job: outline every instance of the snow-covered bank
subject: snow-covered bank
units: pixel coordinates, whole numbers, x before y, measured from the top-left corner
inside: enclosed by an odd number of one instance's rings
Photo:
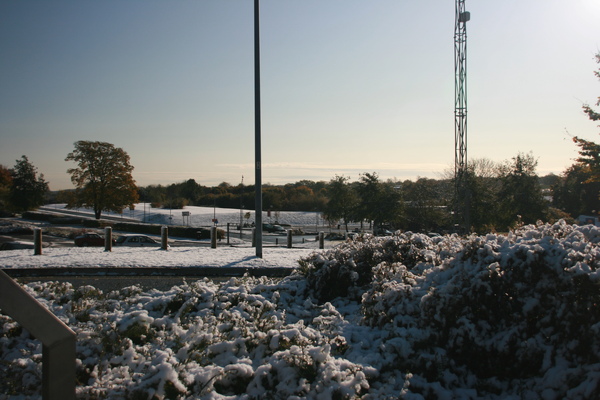
[[[241,222],[250,224],[255,221],[255,210],[247,210],[192,206],[187,206],[182,209],[174,210],[159,208],[151,208],[149,203],[140,203],[135,205],[133,210],[127,209],[121,214],[106,212],[102,216],[121,217],[142,221],[155,224],[193,226],[213,226],[213,219],[218,220],[219,226],[223,227],[229,223],[237,226]],[[280,211],[274,212],[263,211],[263,222],[286,224],[296,226],[314,226],[316,230],[326,229],[324,220],[319,212],[287,211]],[[65,210],[66,204],[54,204],[41,207],[42,211],[59,212]],[[93,209],[80,208],[67,210],[73,212],[90,217],[94,216]],[[183,215],[184,211],[187,216]]]
[[[279,280],[243,277],[220,283],[204,280],[161,291],[131,287],[105,294],[90,286],[77,288],[58,282],[27,284],[26,289],[78,333],[77,366],[79,398],[208,399],[494,399],[599,399],[600,391],[600,227],[576,227],[561,222],[553,225],[528,226],[506,236],[493,234],[467,237],[449,236],[431,238],[420,234],[406,233],[384,238],[365,238],[305,257],[300,264],[299,274]],[[38,395],[42,347],[8,318],[0,315],[1,393]]]
[[[32,250],[16,250],[0,252],[0,268],[45,268],[50,267],[57,268],[68,267],[72,268],[83,267],[120,267],[124,268],[149,267],[216,267],[267,268],[278,267],[297,268],[299,259],[312,253],[315,249],[281,248],[270,247],[263,248],[263,258],[256,258],[256,249],[249,247],[232,247],[224,246],[213,249],[206,247],[173,247],[166,251],[156,248],[119,247],[115,245],[111,252],[105,252],[103,248],[86,248],[68,247],[45,248],[42,255],[34,256]]]

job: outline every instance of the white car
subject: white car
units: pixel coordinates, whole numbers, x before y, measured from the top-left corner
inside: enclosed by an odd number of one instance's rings
[[[119,237],[116,241],[115,245],[118,246],[141,247],[160,247],[161,243],[152,238],[145,235],[124,235]]]

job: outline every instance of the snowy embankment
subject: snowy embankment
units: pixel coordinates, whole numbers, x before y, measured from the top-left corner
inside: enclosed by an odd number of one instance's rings
[[[79,398],[234,399],[355,399],[600,399],[600,228],[571,226],[561,222],[554,225],[528,226],[508,235],[426,237],[420,234],[405,233],[385,238],[366,237],[302,259],[298,274],[279,280],[260,278],[234,278],[222,284],[204,280],[162,291],[144,291],[136,286],[105,294],[90,286],[76,289],[65,283],[30,283],[26,288],[78,334],[77,389]],[[7,317],[1,316],[0,350],[2,355],[0,393],[39,395],[42,347]]]
[[[42,255],[34,256],[32,250],[16,250],[0,252],[0,267],[8,269],[13,268],[76,268],[80,267],[91,268],[117,267],[122,268],[151,267],[205,267],[269,268],[280,267],[297,268],[299,259],[311,253],[315,250],[307,249],[267,248],[263,249],[263,258],[256,258],[256,249],[249,247],[232,247],[224,246],[213,249],[206,247],[173,247],[166,251],[157,248],[115,247],[109,253],[102,248],[88,248],[66,247],[44,248]]]
[[[189,206],[175,210],[159,208],[153,208],[147,203],[137,203],[133,210],[127,209],[121,214],[106,212],[102,216],[132,219],[154,224],[191,226],[200,227],[213,226],[213,219],[218,220],[218,226],[223,227],[229,223],[236,226],[241,222],[250,224],[255,221],[255,210]],[[315,226],[315,229],[325,229],[325,222],[319,212],[290,211],[272,212],[263,211],[263,223],[277,223],[295,226]],[[73,209],[66,209],[66,204],[52,204],[39,208],[44,211],[55,212],[67,211],[91,217],[95,214],[92,209],[83,208]],[[183,215],[184,211],[187,216]]]

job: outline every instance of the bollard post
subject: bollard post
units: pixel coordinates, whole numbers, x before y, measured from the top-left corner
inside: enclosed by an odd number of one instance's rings
[[[34,231],[34,255],[41,255],[42,253],[42,232],[41,228],[35,228]]]
[[[324,249],[324,232],[320,231],[322,232],[319,232],[319,249]]]
[[[216,247],[217,249],[217,227],[213,226],[210,228],[211,244],[211,248],[215,249]]]
[[[168,250],[168,227],[166,226],[162,226],[161,229],[161,249],[164,250]]]
[[[229,246],[230,242],[230,223],[227,223],[227,243]]]
[[[112,227],[108,226],[106,227],[105,228],[104,240],[105,242],[105,251],[111,252],[112,250]]]
[[[252,247],[256,247],[256,228],[252,228],[252,234],[251,238],[252,237],[251,241],[252,243]]]
[[[290,229],[288,230],[287,231],[287,248],[292,248],[292,230]]]

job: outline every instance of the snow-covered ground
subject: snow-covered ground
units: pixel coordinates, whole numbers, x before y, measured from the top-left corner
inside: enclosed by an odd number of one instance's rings
[[[138,203],[133,210],[126,209],[122,214],[103,212],[103,216],[119,217],[138,220],[155,224],[193,226],[197,227],[213,225],[213,219],[218,220],[218,226],[225,226],[229,223],[236,225],[240,223],[240,219],[245,223],[250,224],[255,221],[255,210],[237,209],[189,206],[182,209],[173,210],[160,208],[151,208],[149,203]],[[291,211],[271,212],[263,211],[263,222],[284,224],[296,226],[313,226],[317,229],[323,229],[327,226],[320,213],[314,212]],[[65,204],[53,204],[41,208],[48,211],[58,211],[65,210]],[[93,210],[81,208],[68,210],[93,216]],[[184,212],[190,216],[183,216]],[[250,218],[245,218],[248,213]]]
[[[5,251],[0,251],[0,268],[11,268],[84,267],[88,268],[99,267],[119,267],[123,268],[148,267],[216,267],[267,268],[278,267],[297,268],[299,259],[312,253],[315,249],[297,248],[263,248],[263,258],[256,258],[256,249],[249,247],[238,247],[220,246],[215,249],[207,247],[172,247],[165,252],[159,248],[143,248],[114,246],[111,252],[105,252],[104,248],[52,247],[43,249],[42,255],[35,256],[32,249]],[[311,244],[316,246],[316,241]]]
[[[24,287],[77,333],[77,393],[79,398],[192,399],[526,399],[600,399],[600,228],[571,226],[562,222],[552,225],[526,226],[505,236],[494,234],[467,237],[447,236],[433,238],[409,232],[382,238],[367,237],[306,255],[298,265],[298,273],[283,279],[237,277],[225,282],[199,281],[162,291],[131,287],[105,294],[90,286],[74,289],[69,283],[30,283]],[[40,398],[41,346],[9,318],[0,314],[0,399],[18,395]],[[205,256],[222,257],[221,249],[206,250]]]

